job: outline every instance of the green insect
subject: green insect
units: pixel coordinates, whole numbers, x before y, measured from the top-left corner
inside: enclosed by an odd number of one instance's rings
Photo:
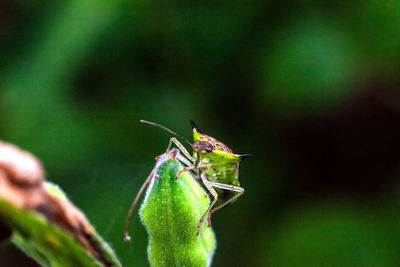
[[[182,171],[189,171],[193,173],[195,178],[200,179],[204,185],[214,198],[206,211],[199,221],[197,228],[196,235],[198,235],[200,230],[201,225],[208,214],[208,225],[211,226],[211,215],[218,210],[235,200],[244,193],[244,188],[240,187],[238,178],[239,176],[238,170],[240,161],[253,155],[249,154],[235,154],[232,149],[216,139],[201,132],[197,126],[191,121],[193,133],[194,143],[189,142],[181,136],[167,128],[159,124],[142,120],[140,122],[159,127],[181,139],[193,148],[193,157],[176,138],[172,137],[169,142],[167,152],[170,150],[173,142],[179,148],[183,155],[179,155],[178,159],[186,166],[181,172],[177,173],[177,179]]]

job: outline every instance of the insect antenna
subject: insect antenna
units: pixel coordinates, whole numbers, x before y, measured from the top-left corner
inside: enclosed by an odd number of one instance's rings
[[[141,187],[134,200],[132,203],[125,221],[124,232],[124,240],[125,242],[129,242],[131,239],[131,238],[128,233],[128,225],[133,211],[141,195],[146,187],[150,182],[153,177],[154,177],[155,173],[155,169],[152,170],[152,171],[145,181]]]
[[[191,146],[192,148],[193,146],[194,145],[185,139],[185,138],[169,129],[162,125],[157,123],[151,122],[144,120],[140,120],[140,122],[154,126],[159,127],[164,130],[172,134],[181,139]]]
[[[161,159],[158,159],[155,166],[152,170],[149,175],[146,179],[144,183],[143,183],[134,200],[132,203],[125,221],[124,230],[124,241],[128,243],[131,239],[131,238],[128,233],[128,227],[131,216],[138,201],[147,186],[149,185],[153,178],[156,178],[160,176],[156,173],[161,165],[165,162],[168,157],[171,159],[175,159],[175,158],[179,152],[177,149],[172,149],[170,152],[162,154],[160,158]]]
[[[128,214],[125,221],[124,232],[124,241],[128,243],[131,239],[131,238],[128,233],[128,226],[131,216],[138,201],[140,197],[144,191],[147,186],[156,175],[157,170],[159,167],[164,161],[161,157],[157,162],[155,166],[145,181],[142,185],[130,207]],[[161,155],[165,157],[166,154]]]

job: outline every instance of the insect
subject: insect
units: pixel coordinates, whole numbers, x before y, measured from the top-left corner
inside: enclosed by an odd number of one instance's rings
[[[208,214],[208,226],[211,226],[211,215],[218,210],[235,200],[244,193],[244,188],[240,187],[238,178],[239,176],[238,170],[239,164],[242,160],[251,156],[251,154],[236,154],[228,146],[214,138],[203,133],[199,129],[192,120],[191,123],[193,132],[194,144],[189,142],[181,136],[162,125],[144,120],[140,122],[159,127],[186,142],[193,150],[193,156],[189,153],[183,145],[174,137],[170,139],[167,151],[169,151],[173,142],[185,156],[180,155],[178,159],[186,166],[183,170],[177,173],[177,179],[182,171],[191,171],[196,179],[200,179],[214,199],[204,214],[199,221],[197,228],[196,235],[198,235],[200,230],[201,225]]]

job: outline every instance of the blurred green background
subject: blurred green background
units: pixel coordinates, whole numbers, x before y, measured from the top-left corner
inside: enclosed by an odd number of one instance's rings
[[[132,221],[130,229],[133,241],[129,244],[123,242],[123,222],[132,200],[154,164],[154,157],[165,151],[170,135],[162,131],[139,123],[139,118],[159,122],[191,140],[190,119],[194,120],[202,131],[221,140],[237,152],[255,154],[240,165],[240,181],[246,192],[238,201],[215,214],[212,222],[218,242],[213,266],[400,266],[400,185],[399,181],[400,139],[400,2],[395,0],[335,1],[174,1],[170,2],[73,0],[69,1],[0,1],[0,138],[31,152],[41,159],[47,171],[47,179],[59,184],[85,213],[100,233],[114,248],[125,266],[147,266],[147,235],[137,216]],[[29,260],[9,244],[1,244],[0,251],[0,266],[33,266]]]

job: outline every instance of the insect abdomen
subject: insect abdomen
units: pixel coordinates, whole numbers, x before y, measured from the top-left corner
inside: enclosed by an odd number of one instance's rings
[[[208,180],[215,182],[236,185],[238,178],[238,177],[235,164],[223,164],[225,165],[214,164],[213,166],[206,169],[205,172]]]

